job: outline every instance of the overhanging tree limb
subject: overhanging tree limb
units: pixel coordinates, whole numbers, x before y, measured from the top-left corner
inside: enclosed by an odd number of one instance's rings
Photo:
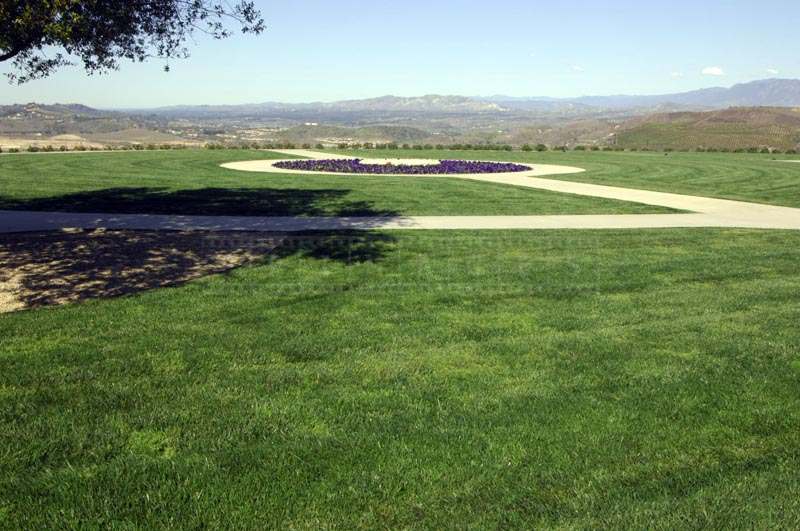
[[[58,67],[71,62],[81,62],[88,72],[101,72],[118,68],[120,60],[143,61],[152,57],[171,58],[184,57],[188,54],[182,44],[197,30],[219,38],[226,38],[233,34],[228,24],[238,26],[241,32],[259,34],[264,30],[264,22],[254,2],[242,0],[231,4],[217,0],[61,0],[0,0],[0,62],[11,61],[13,71],[8,74],[9,79],[21,83],[48,75]],[[45,50],[55,48],[56,60],[44,55]]]
[[[25,47],[19,46],[12,49],[6,53],[0,55],[0,62],[4,62],[9,60],[15,57],[24,50]]]

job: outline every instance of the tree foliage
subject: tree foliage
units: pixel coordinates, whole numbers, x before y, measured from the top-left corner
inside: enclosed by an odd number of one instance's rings
[[[12,82],[22,83],[37,78],[45,77],[61,66],[80,62],[88,73],[94,73],[117,69],[121,59],[141,62],[154,57],[168,59],[189,56],[184,44],[196,31],[221,39],[232,36],[231,26],[238,26],[242,33],[260,34],[264,29],[264,22],[260,12],[252,1],[202,0],[0,0],[0,62],[10,61],[13,66],[8,76]]]

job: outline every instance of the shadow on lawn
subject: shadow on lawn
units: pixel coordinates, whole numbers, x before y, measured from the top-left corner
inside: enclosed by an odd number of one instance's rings
[[[75,302],[90,299],[114,297],[163,287],[180,285],[188,281],[212,274],[224,273],[250,263],[266,264],[293,256],[327,260],[348,264],[379,261],[394,248],[395,239],[388,235],[368,231],[352,232],[293,234],[154,231],[87,230],[35,233],[0,234],[0,313],[24,309]]]
[[[79,212],[122,214],[146,213],[151,214],[260,216],[397,216],[397,211],[376,209],[369,201],[354,201],[345,199],[351,190],[343,189],[280,189],[258,188],[209,188],[176,190],[145,187],[132,188],[120,187],[41,198],[23,199],[0,197],[0,209],[11,210]]]
[[[297,234],[254,232],[88,230],[40,233],[0,234],[0,312],[116,296],[180,284],[206,275],[225,272],[248,263],[278,260],[294,256],[335,261],[347,264],[378,261],[393,249],[394,237],[368,230]],[[392,216],[395,212],[374,209],[369,202],[344,200],[348,190],[201,189],[173,191],[149,188],[116,188],[40,199],[18,200],[0,198],[0,209],[117,213],[289,216]]]

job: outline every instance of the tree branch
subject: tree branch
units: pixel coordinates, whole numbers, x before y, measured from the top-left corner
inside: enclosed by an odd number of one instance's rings
[[[8,52],[0,56],[0,62],[3,62],[12,59],[29,47],[30,46],[25,44],[21,44],[14,48],[13,48]]]
[[[12,80],[20,83],[46,75],[68,62],[60,56],[55,60],[42,57],[42,49],[49,47],[59,48],[67,55],[81,60],[87,73],[100,72],[116,68],[119,60],[125,58],[138,62],[153,56],[168,58],[189,56],[182,44],[196,32],[220,39],[230,37],[235,31],[228,26],[240,25],[242,33],[260,34],[264,29],[264,22],[253,0],[94,0],[83,2],[76,0],[0,0],[0,62],[11,61],[18,73],[5,74]],[[24,17],[18,14],[24,9]]]

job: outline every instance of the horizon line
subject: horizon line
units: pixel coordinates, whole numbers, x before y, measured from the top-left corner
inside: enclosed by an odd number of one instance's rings
[[[430,97],[453,97],[464,98],[478,101],[487,99],[504,98],[532,101],[561,101],[565,102],[587,98],[640,97],[652,97],[678,95],[707,90],[720,89],[730,89],[737,86],[769,81],[800,81],[800,78],[790,78],[772,77],[770,78],[759,78],[729,85],[715,85],[679,92],[664,92],[649,94],[616,93],[608,94],[585,94],[578,96],[557,97],[551,96],[516,96],[509,94],[498,93],[487,95],[475,95],[432,93],[404,96],[393,94],[385,94],[363,97],[352,97],[340,99],[301,101],[292,101],[268,100],[237,103],[219,103],[173,104],[138,107],[110,107],[94,106],[79,102],[40,101],[14,102],[0,105],[5,106],[38,104],[47,105],[81,105],[98,110],[139,111],[186,107],[230,107],[273,104],[286,105],[311,105],[374,100],[384,98],[416,99]]]

